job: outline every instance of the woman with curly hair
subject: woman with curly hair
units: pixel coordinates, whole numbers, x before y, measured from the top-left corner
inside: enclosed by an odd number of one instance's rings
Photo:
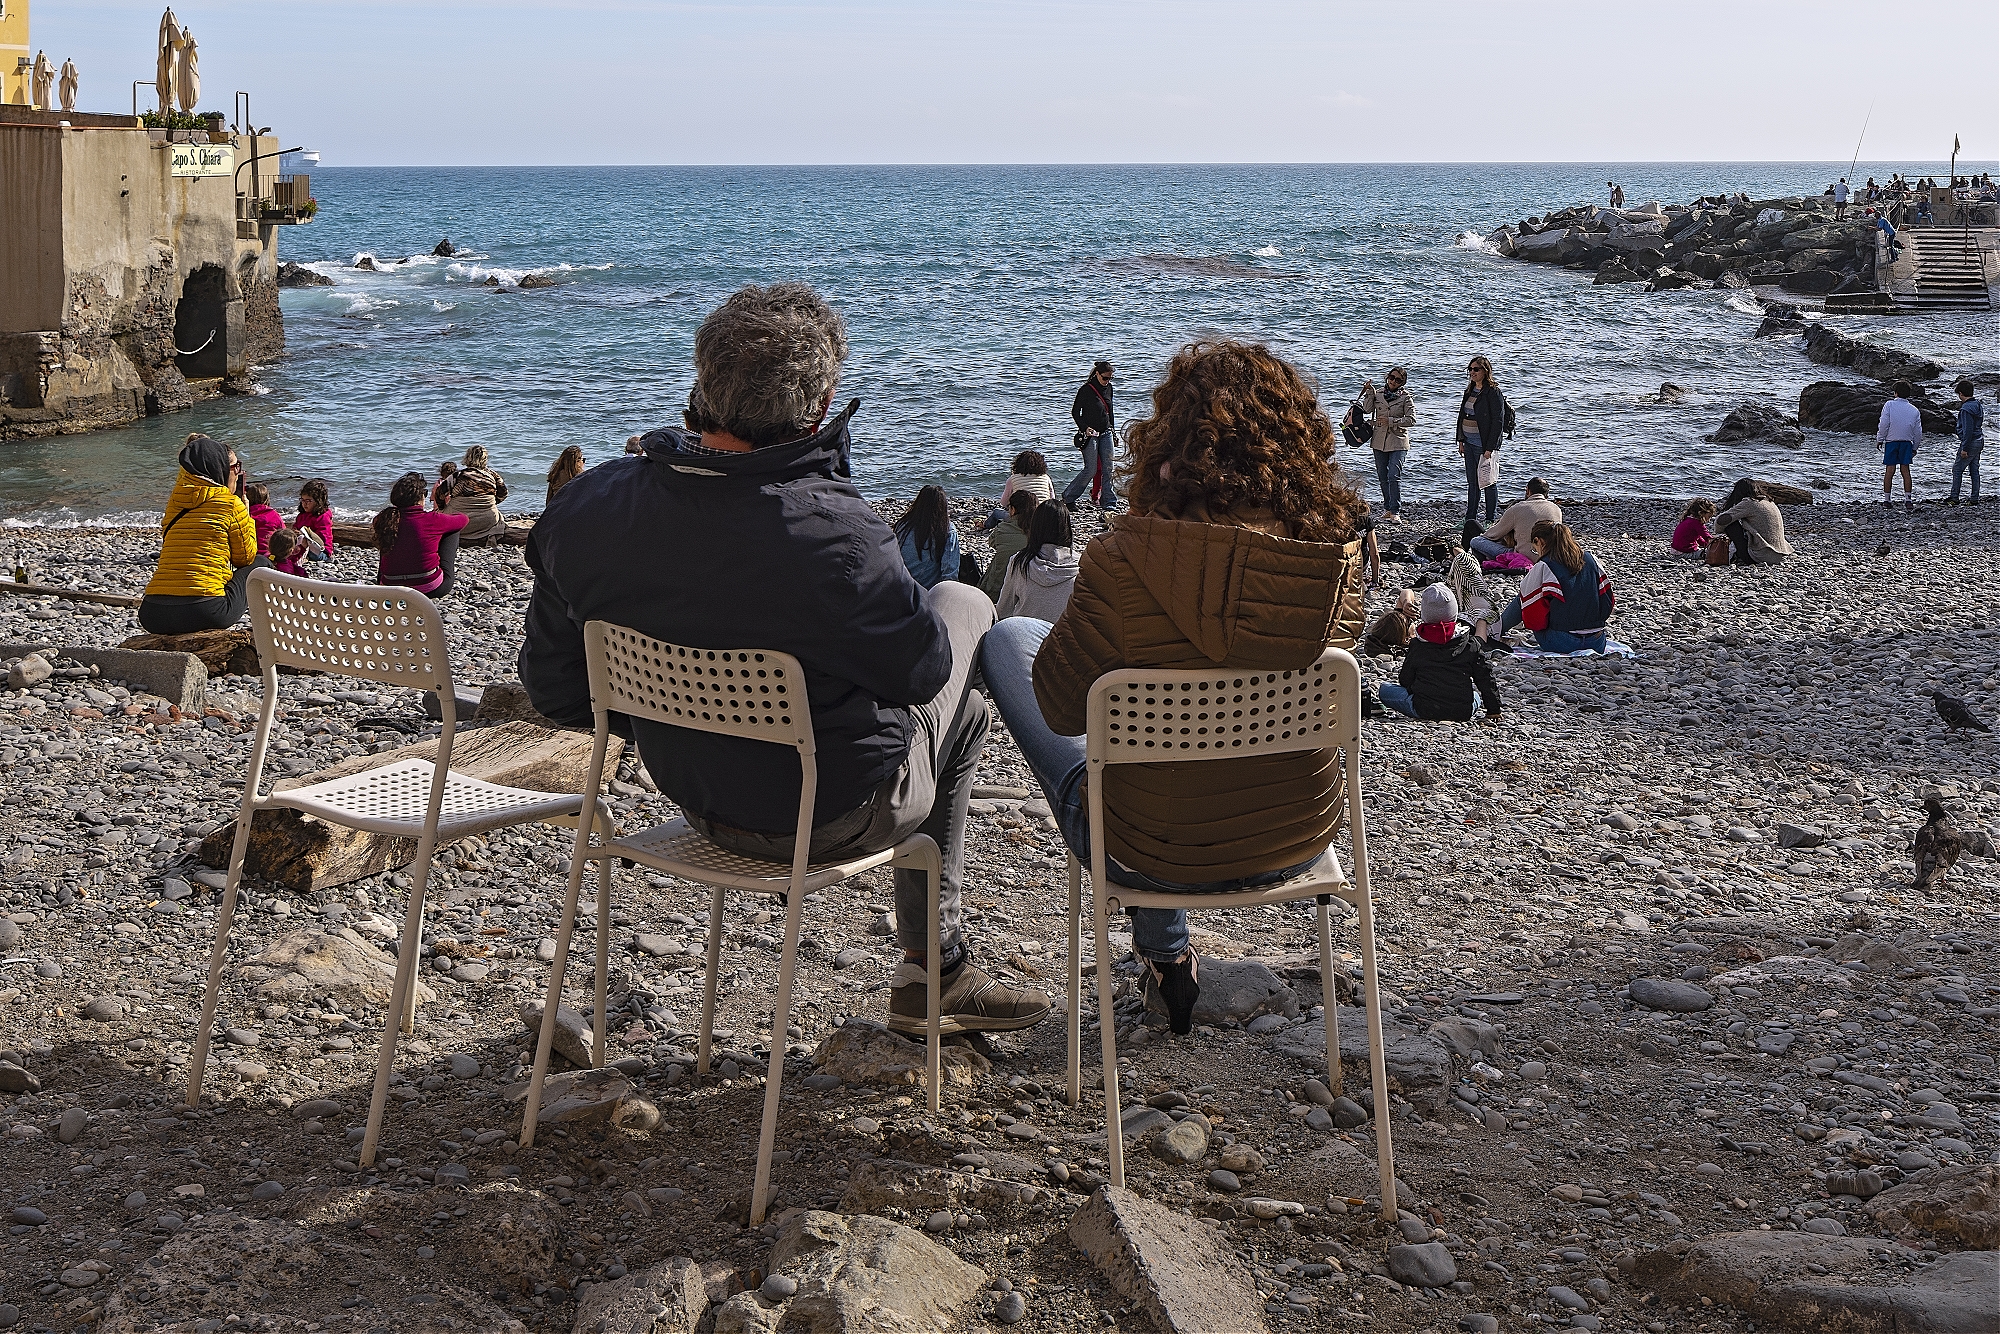
[[[1024,617],[1002,620],[983,639],[980,664],[991,695],[1041,783],[1068,846],[1082,858],[1089,855],[1084,789],[1087,694],[1099,677],[1124,666],[1268,671],[1305,668],[1329,645],[1351,646],[1360,627],[1360,542],[1355,535],[1368,505],[1331,465],[1335,429],[1296,370],[1262,346],[1224,340],[1183,347],[1152,396],[1152,414],[1129,428],[1128,511],[1085,550],[1069,603],[1054,625]],[[1338,821],[1338,768],[1319,752],[1196,763],[1121,765],[1106,774],[1104,795],[1109,875],[1114,883],[1155,890],[1198,892],[1271,883],[1292,877],[1324,856]],[[1140,908],[1131,911],[1135,947],[1166,1002],[1174,1032],[1187,1033],[1200,984],[1183,911]]]

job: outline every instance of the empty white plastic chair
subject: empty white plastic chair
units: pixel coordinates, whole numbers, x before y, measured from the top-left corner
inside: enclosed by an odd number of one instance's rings
[[[1193,910],[1258,906],[1312,899],[1316,901],[1329,1088],[1337,1096],[1343,1087],[1329,905],[1337,897],[1357,909],[1383,1218],[1397,1217],[1389,1110],[1359,767],[1360,676],[1356,660],[1344,650],[1330,648],[1309,667],[1294,671],[1132,669],[1110,672],[1096,680],[1088,696],[1086,743],[1091,895],[1110,1178],[1113,1185],[1125,1184],[1108,920],[1129,907]],[[1332,850],[1310,869],[1284,882],[1220,893],[1153,892],[1116,885],[1107,878],[1103,785],[1106,765],[1221,760],[1306,750],[1338,752],[1354,876],[1344,875]],[[1068,1097],[1073,1106],[1081,1096],[1080,1039],[1082,868],[1070,855],[1070,929],[1068,983]]]
[[[344,827],[417,840],[410,893],[365,1133],[358,1161],[366,1167],[374,1160],[399,1030],[412,1028],[425,889],[436,845],[511,825],[542,822],[579,828],[578,857],[586,856],[592,821],[578,818],[593,803],[602,830],[611,831],[610,812],[602,800],[499,786],[449,771],[455,726],[455,696],[442,622],[434,605],[420,593],[385,586],[330,584],[259,568],[249,577],[248,610],[263,677],[263,694],[209,966],[204,1003],[190,1063],[187,1105],[197,1106],[230,930],[255,812],[285,806]],[[285,665],[436,692],[443,716],[436,761],[411,759],[316,784],[259,795],[260,780],[276,715],[278,666]],[[596,1052],[603,1061],[611,857],[600,849]],[[604,746],[600,735],[589,793],[597,793]],[[571,877],[573,910],[580,864]]]
[[[610,714],[794,748],[800,757],[802,781],[795,830],[795,854],[789,867],[722,849],[681,818],[604,844],[601,852],[706,886],[711,892],[697,1072],[705,1075],[709,1068],[726,889],[776,895],[785,899],[784,931],[758,1155],[749,1213],[750,1225],[761,1225],[765,1215],[804,902],[807,896],[881,865],[922,870],[927,877],[930,909],[927,937],[927,1081],[929,1109],[939,1111],[941,1092],[939,904],[942,859],[929,835],[916,834],[889,850],[838,862],[813,864],[809,858],[817,779],[814,733],[802,668],[790,654],[756,649],[707,649],[670,644],[606,622],[592,620],[583,627],[595,729],[587,786],[598,783],[607,750]],[[563,967],[581,882],[585,832],[580,829],[520,1137],[523,1149],[533,1142],[563,976]]]

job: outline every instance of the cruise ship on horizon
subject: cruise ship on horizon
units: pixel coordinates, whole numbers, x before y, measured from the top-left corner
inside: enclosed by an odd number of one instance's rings
[[[317,168],[321,157],[317,150],[308,148],[282,153],[279,158],[279,170],[281,174],[289,175],[298,174],[309,174]]]

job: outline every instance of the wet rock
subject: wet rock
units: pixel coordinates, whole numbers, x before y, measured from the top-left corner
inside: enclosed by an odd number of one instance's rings
[[[1919,382],[1938,378],[1942,371],[1937,363],[1895,348],[1857,339],[1818,322],[1805,327],[1807,357],[1816,364],[1848,367],[1863,375],[1885,382],[1904,380]]]
[[[276,280],[278,287],[285,288],[330,287],[335,285],[334,280],[313,270],[293,262],[287,261],[280,264]]]
[[[821,1072],[850,1085],[894,1086],[922,1084],[927,1050],[922,1042],[914,1042],[866,1020],[852,1020],[826,1035],[812,1055]],[[991,1070],[991,1061],[970,1047],[947,1042],[942,1048],[940,1058],[945,1088],[973,1089]]]
[[[1633,978],[1628,987],[1628,993],[1634,1003],[1649,1009],[1678,1013],[1698,1013],[1711,1008],[1715,1002],[1713,996],[1703,988],[1687,982],[1649,977]]]
[[[612,1281],[585,1287],[579,1300],[573,1334],[693,1334],[706,1313],[710,1302],[702,1268],[686,1257],[676,1257]]]
[[[1911,1239],[1925,1234],[1986,1250],[2000,1250],[2000,1165],[1986,1164],[1936,1169],[1877,1193],[1869,1201],[1868,1212],[1892,1234]]]
[[[1405,1244],[1392,1247],[1387,1254],[1387,1266],[1390,1277],[1401,1283],[1422,1288],[1434,1289],[1447,1287],[1457,1279],[1456,1262],[1447,1247],[1441,1241],[1419,1244]]]
[[[792,1215],[780,1227],[769,1258],[768,1271],[793,1279],[796,1293],[776,1303],[761,1293],[739,1293],[722,1304],[714,1323],[715,1334],[745,1334],[782,1329],[791,1334],[862,1334],[866,1331],[949,1329],[989,1284],[987,1275],[919,1232],[882,1219],[806,1210]]]
[[[558,285],[554,278],[544,274],[534,273],[529,273],[522,276],[517,285],[521,290],[531,290],[543,288],[551,288]]]
[[[1794,446],[1804,443],[1804,433],[1799,427],[1796,419],[1767,404],[1746,401],[1740,404],[1728,414],[1715,432],[1702,438],[1709,443],[1732,443],[1742,441],[1760,441]]]
[[[1104,1186],[1072,1217],[1068,1229],[1070,1239],[1125,1298],[1137,1304],[1157,1329],[1172,1334],[1227,1330],[1258,1334],[1266,1328],[1261,1316],[1262,1303],[1239,1259],[1224,1248],[1220,1236],[1191,1217],[1139,1197],[1129,1190]]]
[[[1888,386],[1855,384],[1842,381],[1821,381],[1806,386],[1801,392],[1798,411],[1798,422],[1803,427],[1872,435],[1878,427],[1881,407],[1892,395]],[[1923,430],[1928,434],[1951,434],[1955,420],[1950,411],[1920,391],[1912,401],[1919,410]]]

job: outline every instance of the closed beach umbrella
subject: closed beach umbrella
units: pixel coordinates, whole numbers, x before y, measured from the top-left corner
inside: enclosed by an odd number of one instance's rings
[[[172,10],[168,8],[164,13],[159,32],[159,44],[156,63],[156,88],[161,116],[170,115],[175,108],[176,48],[180,40],[180,32]]]
[[[200,94],[200,75],[198,65],[198,50],[190,30],[183,29],[177,81],[180,107],[185,112],[192,113],[198,105]]]

